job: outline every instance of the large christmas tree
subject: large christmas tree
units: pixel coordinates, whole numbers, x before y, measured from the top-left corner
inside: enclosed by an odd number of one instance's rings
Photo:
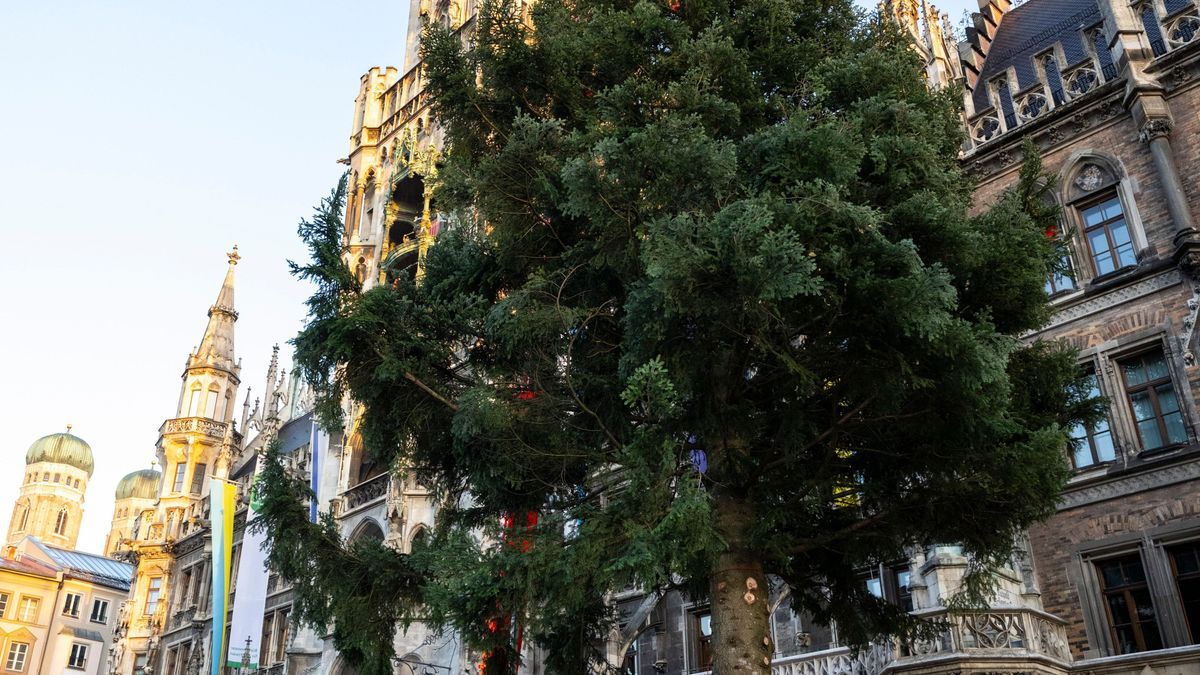
[[[268,466],[266,519],[275,567],[296,583],[296,603],[303,620],[334,624],[337,645],[367,673],[387,673],[396,623],[418,619],[458,631],[497,674],[515,668],[522,641],[544,648],[550,673],[581,673],[602,658],[599,649],[615,618],[606,597],[615,590],[681,588],[712,605],[715,673],[765,673],[772,653],[767,589],[783,582],[795,607],[830,623],[851,643],[920,629],[905,614],[868,594],[855,569],[904,556],[906,547],[942,542],[961,543],[976,565],[962,601],[979,600],[987,589],[987,568],[1009,558],[1016,533],[1050,512],[1064,477],[1065,426],[1094,412],[1069,351],[1017,339],[1049,316],[1042,284],[1058,258],[1035,160],[1004,199],[970,216],[970,183],[956,165],[961,133],[954,95],[927,90],[916,55],[888,26],[857,16],[849,0],[540,0],[522,17],[505,2],[484,1],[471,44],[435,26],[424,36],[423,59],[434,111],[447,136],[436,205],[452,224],[431,249],[419,284],[405,277],[363,292],[341,259],[340,188],[302,229],[314,257],[296,273],[317,283],[308,326],[296,340],[298,364],[321,393],[320,411],[332,423],[347,397],[362,406],[361,432],[372,458],[437,490],[439,528],[410,556],[371,542],[343,546],[332,523],[307,525],[303,481],[290,480],[277,461]]]

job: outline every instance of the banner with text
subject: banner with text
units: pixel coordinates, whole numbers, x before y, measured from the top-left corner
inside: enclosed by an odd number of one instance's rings
[[[235,595],[226,664],[232,669],[245,668],[252,671],[259,668],[260,644],[263,626],[269,573],[266,564],[266,553],[264,549],[265,533],[250,527],[261,506],[255,484],[262,466],[263,458],[260,454],[250,494],[250,503],[246,517],[246,526],[243,533],[238,570],[237,591]]]

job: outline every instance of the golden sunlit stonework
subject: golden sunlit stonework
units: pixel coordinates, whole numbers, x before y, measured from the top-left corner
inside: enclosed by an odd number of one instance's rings
[[[117,622],[117,612],[129,589],[133,570],[130,564],[75,550],[82,520],[84,496],[95,465],[90,444],[72,433],[69,424],[66,432],[52,434],[38,439],[27,449],[19,496],[15,502],[7,538],[0,560],[0,664],[6,673],[50,673],[73,672],[95,675],[107,672],[112,632]]]
[[[19,496],[15,503],[6,541],[11,546],[26,536],[35,536],[48,544],[72,550],[77,542],[83,514],[84,497],[94,466],[92,451],[87,442],[71,433],[69,424],[66,432],[48,435],[35,441],[26,452],[24,473]]]
[[[127,475],[116,488],[113,527],[106,544],[106,553],[135,561],[136,571],[129,598],[125,601],[110,673],[122,675],[153,672],[160,653],[160,642],[173,592],[185,592],[173,579],[177,540],[201,529],[208,516],[208,483],[210,477],[226,478],[242,440],[233,423],[234,405],[240,380],[240,364],[234,357],[234,327],[238,317],[234,302],[234,276],[239,257],[236,246],[228,256],[228,269],[215,301],[208,311],[208,322],[198,348],[186,360],[175,416],[160,425],[156,459],[163,472],[141,471]],[[194,672],[199,661],[183,672]]]

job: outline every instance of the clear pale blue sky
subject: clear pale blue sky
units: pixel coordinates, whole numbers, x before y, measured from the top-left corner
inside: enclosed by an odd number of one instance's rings
[[[160,423],[175,412],[184,359],[200,338],[226,268],[224,252],[237,242],[243,257],[237,280],[237,353],[243,357],[243,383],[261,392],[272,343],[284,343],[300,326],[306,289],[288,276],[285,259],[304,256],[294,227],[340,176],[360,73],[375,65],[402,65],[407,0],[367,4],[256,1],[202,3],[120,2],[0,3],[0,238],[5,256],[0,269],[0,453],[0,529],[7,530],[28,443],[69,423],[93,448],[97,465],[87,496],[81,549],[99,550],[111,519],[114,484],[125,473],[149,465]]]
[[[243,384],[261,393],[271,345],[285,342],[300,326],[306,289],[288,275],[285,260],[304,256],[294,228],[341,174],[335,160],[345,154],[359,75],[375,64],[402,66],[408,0],[373,3],[245,1],[200,3],[120,2],[5,3],[0,10],[0,241],[5,255],[0,270],[0,459],[0,530],[7,528],[28,443],[69,424],[93,446],[97,467],[88,492],[80,548],[99,551],[110,522],[114,485],[124,473],[149,465],[161,421],[174,414],[185,357],[198,342],[225,270],[225,250],[239,244],[237,351],[243,358]],[[955,23],[970,0],[943,3]]]

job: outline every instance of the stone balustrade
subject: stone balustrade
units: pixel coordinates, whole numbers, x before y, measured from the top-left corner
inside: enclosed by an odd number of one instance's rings
[[[338,511],[341,515],[357,509],[385,496],[390,482],[389,474],[385,473],[369,479],[346,490],[342,495],[343,507]]]
[[[166,434],[199,432],[216,439],[224,438],[227,425],[207,418],[197,417],[169,419],[160,427],[159,434]]]
[[[909,642],[896,641],[871,645],[858,651],[843,647],[775,658],[771,667],[771,675],[879,675],[919,670],[923,673],[943,670],[932,666],[930,662],[948,660],[956,663],[974,658],[986,659],[990,663],[1000,660],[1035,660],[1059,662],[1062,672],[1069,668],[1071,658],[1066,639],[1065,623],[1050,614],[1027,608],[1004,608],[971,613],[951,613],[943,609],[919,612],[918,616],[939,623],[940,629],[934,638]],[[961,672],[961,665],[952,665],[946,672]]]

